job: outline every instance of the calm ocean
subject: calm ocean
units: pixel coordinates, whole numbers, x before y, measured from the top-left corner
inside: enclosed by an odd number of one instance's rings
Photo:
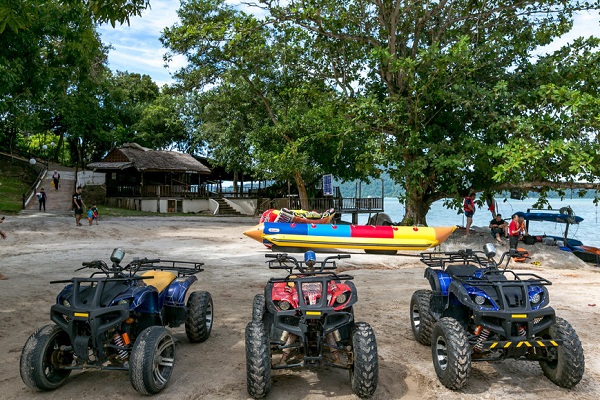
[[[600,236],[596,235],[600,226],[600,207],[595,206],[592,199],[577,199],[550,199],[550,203],[554,211],[566,206],[571,207],[576,215],[582,217],[583,221],[577,225],[570,225],[567,237],[581,240],[583,244],[600,248]],[[427,225],[432,226],[444,226],[455,225],[464,226],[466,222],[463,214],[458,215],[457,211],[444,208],[442,199],[433,204],[427,216]],[[521,211],[526,212],[537,200],[529,198],[522,200],[513,200],[509,199],[505,202],[501,199],[497,199],[498,205],[498,212],[510,222],[510,216],[515,212]],[[565,224],[546,222],[530,222],[529,233],[533,235],[545,235],[563,236]],[[384,203],[385,212],[389,215],[393,222],[400,222],[404,214],[404,206],[395,198],[385,198]],[[486,206],[482,208],[477,208],[473,220],[473,225],[479,227],[487,227],[492,217]],[[359,218],[359,224],[367,224],[368,214],[361,214]]]

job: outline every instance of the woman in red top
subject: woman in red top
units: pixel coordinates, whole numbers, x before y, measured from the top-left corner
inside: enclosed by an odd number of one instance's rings
[[[519,223],[519,217],[517,214],[513,214],[512,219],[508,227],[509,241],[509,245],[510,249],[516,249],[519,237],[521,233],[522,229],[521,225]]]

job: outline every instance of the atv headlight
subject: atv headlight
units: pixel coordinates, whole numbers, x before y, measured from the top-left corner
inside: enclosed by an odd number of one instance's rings
[[[65,307],[70,308],[71,306],[70,302],[66,299],[63,299],[62,304]]]
[[[531,296],[530,301],[532,305],[538,305],[542,299],[541,293],[538,292]]]
[[[128,300],[124,299],[120,299],[122,300],[119,300],[117,304],[120,305],[128,305],[130,304]]]
[[[286,311],[290,309],[291,308],[291,304],[288,302],[283,300],[279,302],[279,307],[282,311]]]
[[[473,300],[478,305],[482,305],[484,304],[486,300],[485,297],[478,295],[476,295]]]
[[[345,303],[348,299],[349,297],[348,292],[346,292],[339,294],[336,298],[336,303],[341,304]]]

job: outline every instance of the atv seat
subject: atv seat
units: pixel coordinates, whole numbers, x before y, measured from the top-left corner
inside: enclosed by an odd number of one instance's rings
[[[478,267],[470,264],[463,264],[459,265],[452,265],[445,269],[446,273],[452,277],[457,276],[471,276],[477,271],[481,268]]]
[[[143,282],[150,286],[154,286],[158,291],[160,293],[176,278],[176,274],[172,272],[168,271],[160,271],[153,270],[145,272],[141,276],[153,276],[153,279],[144,279]]]

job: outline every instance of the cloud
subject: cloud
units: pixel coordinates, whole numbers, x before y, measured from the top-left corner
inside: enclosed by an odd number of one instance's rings
[[[174,72],[185,64],[185,58],[175,56],[168,70],[164,66],[163,56],[167,51],[158,40],[165,27],[171,26],[179,21],[176,11],[179,7],[179,0],[151,0],[151,9],[143,12],[141,17],[130,18],[130,25],[118,25],[114,28],[109,24],[101,25],[98,30],[104,43],[113,47],[110,51],[108,59],[109,67],[115,71],[127,71],[133,73],[148,74],[160,86],[174,82],[169,72]]]

